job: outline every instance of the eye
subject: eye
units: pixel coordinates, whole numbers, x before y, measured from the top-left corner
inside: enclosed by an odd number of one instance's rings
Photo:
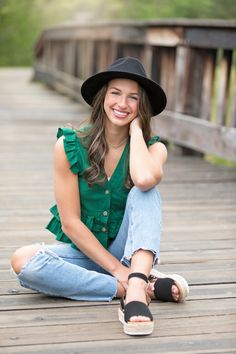
[[[131,99],[137,101],[138,100],[138,96],[130,96]]]
[[[116,95],[120,94],[119,93],[118,91],[111,91],[111,94]]]

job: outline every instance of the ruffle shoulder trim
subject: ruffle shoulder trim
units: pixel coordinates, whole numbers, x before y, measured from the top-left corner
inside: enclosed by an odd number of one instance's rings
[[[78,174],[81,169],[80,166],[81,157],[80,154],[80,148],[76,131],[70,128],[59,128],[57,133],[57,137],[58,139],[62,136],[64,136],[64,147],[67,158],[70,164],[70,168],[73,173]]]
[[[157,135],[158,136],[153,136],[148,142],[148,146],[150,146],[154,144],[159,141],[160,141],[160,137]]]

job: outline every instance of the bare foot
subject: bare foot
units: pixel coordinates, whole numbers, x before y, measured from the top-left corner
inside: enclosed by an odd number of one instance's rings
[[[179,298],[180,296],[178,287],[176,285],[172,285],[171,291],[172,289],[172,295],[173,299],[177,302],[179,301]],[[151,299],[155,299],[154,290],[154,283],[149,283],[148,291],[148,295],[149,295]]]
[[[172,296],[175,301],[178,302],[179,300],[180,295],[179,294],[179,290],[177,286],[176,285],[172,285],[172,290],[171,288],[172,292]]]
[[[138,301],[142,302],[146,304],[148,303],[147,298],[147,284],[141,279],[137,278],[133,278],[129,280],[128,287],[125,300],[125,304],[127,304],[132,301]],[[131,322],[145,322],[150,321],[150,317],[140,316],[133,316],[128,320]]]

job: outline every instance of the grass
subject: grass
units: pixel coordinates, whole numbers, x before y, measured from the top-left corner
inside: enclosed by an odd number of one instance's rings
[[[227,160],[221,157],[209,154],[206,154],[205,156],[205,160],[210,163],[220,166],[235,168],[236,168],[236,162],[234,161]]]

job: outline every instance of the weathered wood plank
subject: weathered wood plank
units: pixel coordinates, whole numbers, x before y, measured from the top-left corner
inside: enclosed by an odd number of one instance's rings
[[[229,85],[230,73],[232,61],[232,51],[226,50],[224,50],[221,60],[219,64],[220,70],[220,76],[218,82],[218,87],[217,106],[216,104],[217,111],[216,116],[216,120],[219,125],[226,125],[227,107],[227,101],[229,89]]]
[[[194,47],[209,48],[217,48],[219,47],[227,49],[231,49],[235,48],[236,36],[235,32],[230,29],[228,29],[224,32],[220,31],[217,29],[211,29],[189,28],[186,32],[186,39],[189,45]]]
[[[230,113],[230,127],[235,128],[236,128],[236,75],[235,64],[233,68],[232,67],[231,78],[231,93],[232,97],[229,109]]]
[[[201,152],[211,153],[220,156],[229,160],[235,161],[236,151],[236,130],[229,128],[220,126],[210,122],[202,120],[189,116],[174,112],[167,112],[167,111],[161,115],[156,123],[156,129],[159,128],[162,138],[168,140],[172,141],[183,146],[191,148]]]
[[[124,339],[128,337],[121,331],[121,325],[117,320],[102,323],[102,326],[95,322],[87,324],[86,323],[68,324],[65,331],[65,326],[59,324],[55,326],[48,326],[42,327],[35,326],[20,328],[0,328],[0,334],[1,342],[2,347],[17,344],[17,345],[34,344],[49,344],[79,341],[109,340]],[[168,336],[181,336],[183,332],[187,335],[200,335],[208,333],[235,333],[236,327],[236,315],[222,315],[217,316],[200,316],[193,319],[191,317],[178,319],[179,318],[171,319],[171,321],[167,318],[157,321],[152,337],[161,337],[166,336],[168,329]],[[114,311],[114,318],[117,316],[116,311]]]
[[[62,324],[76,324],[79,322],[88,323],[97,322],[116,321],[116,309],[119,305],[117,300],[111,305],[102,305],[103,315],[101,318],[101,311],[98,311],[98,307],[90,306],[82,306],[78,305],[78,302],[72,307],[63,306],[55,308],[48,308],[45,312],[45,308],[29,309],[23,313],[17,310],[7,311],[1,311],[0,324],[0,328],[15,328],[20,327],[43,326]],[[201,301],[188,301],[185,305],[180,304],[172,305],[158,302],[150,304],[153,313],[157,318],[157,322],[161,319],[168,318],[170,319],[178,317],[179,319],[189,316],[193,317],[221,315],[236,314],[236,298],[223,299],[221,298],[212,301],[212,299]]]
[[[149,338],[147,343],[147,338],[138,338],[138,346],[137,341],[132,338],[127,338],[125,341],[125,349],[126,353],[134,353],[141,354],[145,353],[152,354],[160,353],[171,354],[175,353],[194,354],[202,354],[211,353],[233,354],[235,353],[236,341],[234,334],[229,333],[229,334],[222,333],[221,336],[214,334],[195,335],[187,336],[182,336],[182,340],[180,343],[177,337],[162,337],[158,338],[158,344],[157,342],[157,338]],[[4,353],[7,354],[19,353],[23,354],[28,353],[41,354],[42,352],[45,354],[54,354],[55,352],[59,354],[75,354],[80,353],[89,354],[93,353],[106,354],[114,353],[119,354],[121,353],[121,340],[112,340],[110,341],[101,341],[79,342],[64,343],[51,345],[46,345],[42,344],[38,345],[23,346],[17,347],[13,346],[4,348]]]
[[[226,261],[230,259],[232,260],[236,260],[236,258],[235,249],[231,250],[219,250],[209,251],[201,250],[197,252],[195,251],[187,251],[181,252],[183,251],[173,252],[162,252],[161,261],[163,264],[166,263],[173,264],[182,262],[184,263],[189,264],[203,262],[207,262],[210,260],[220,259]],[[183,256],[184,258],[184,262],[183,261]]]
[[[200,112],[199,116],[203,119],[208,120],[210,120],[212,105],[213,83],[214,85],[214,72],[216,60],[216,50],[209,50],[209,49],[204,52],[201,53],[204,57],[203,78],[201,94],[201,103]]]

